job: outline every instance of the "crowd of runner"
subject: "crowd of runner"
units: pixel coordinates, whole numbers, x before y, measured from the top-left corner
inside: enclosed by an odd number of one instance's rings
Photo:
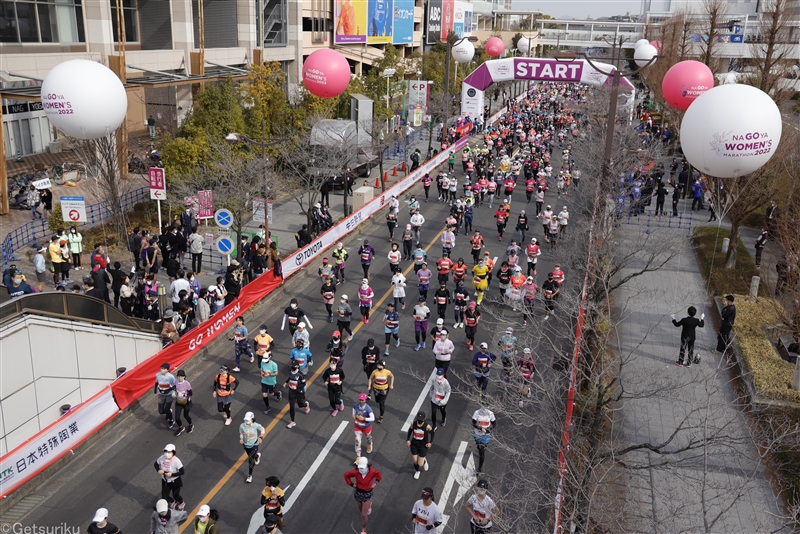
[[[537,365],[530,347],[521,346],[510,325],[495,343],[491,332],[481,332],[482,309],[487,305],[510,307],[524,325],[534,319],[534,307],[543,306],[542,321],[553,317],[565,276],[559,265],[541,276],[536,267],[542,255],[556,255],[556,243],[566,235],[571,218],[566,201],[572,188],[579,186],[580,176],[570,153],[569,138],[579,133],[580,117],[568,109],[585,98],[584,87],[574,85],[542,84],[511,106],[475,143],[458,154],[451,152],[447,168],[421,178],[424,194],[409,196],[407,211],[394,196],[387,207],[388,253],[366,239],[353,251],[338,242],[318,266],[320,300],[303,302],[293,297],[284,310],[280,333],[270,333],[266,324],[251,333],[239,317],[229,336],[233,346],[233,366],[222,366],[210,384],[191,384],[184,369],[173,372],[166,362],[156,377],[154,392],[158,397],[158,410],[176,437],[194,430],[191,412],[193,395],[213,394],[224,425],[232,425],[231,401],[241,380],[250,380],[252,372],[242,371],[242,358],[258,367],[265,415],[286,396],[289,408],[287,428],[296,427],[297,408],[308,414],[311,406],[306,399],[307,375],[315,360],[310,350],[311,322],[303,308],[322,304],[324,320],[336,325],[329,335],[324,358],[316,357],[325,368],[322,378],[328,393],[331,418],[345,412],[353,421],[355,468],[344,473],[345,482],[352,487],[361,517],[362,533],[366,533],[373,492],[383,476],[366,455],[373,454],[372,425],[386,423],[386,402],[395,382],[387,359],[408,337],[400,332],[403,316],[413,318],[414,351],[431,350],[434,357],[430,387],[430,412],[418,411],[406,434],[414,479],[419,479],[429,467],[429,453],[438,428],[447,425],[447,407],[452,391],[447,374],[453,357],[469,357],[474,374],[476,399],[486,395],[498,364],[498,384],[518,397],[520,408],[530,396]],[[162,484],[161,496],[152,515],[151,532],[174,533],[187,516],[181,490],[186,473],[175,444],[168,444],[154,465]],[[481,478],[466,505],[473,534],[490,532],[500,509],[487,493],[488,483]],[[267,431],[249,411],[239,425],[239,441],[247,457],[246,483],[251,483],[262,453],[259,449]],[[285,526],[283,516],[284,496],[278,477],[268,476],[261,494],[265,523],[258,531],[272,534]],[[359,345],[364,381],[344,374],[343,362],[353,351],[355,321],[368,324],[371,319],[383,322],[384,343],[371,338]],[[477,474],[484,471],[485,451],[497,422],[494,413],[481,403],[472,415],[472,435],[478,450]],[[442,202],[450,208],[437,257],[431,259],[421,243],[439,232],[420,214],[420,202]],[[415,532],[431,531],[444,521],[428,486],[411,510]],[[194,523],[195,533],[213,532],[219,514],[204,504]],[[273,335],[292,339],[287,371],[280,372]],[[477,210],[487,210],[496,225],[497,243],[492,245],[494,229],[473,227]],[[451,257],[459,235],[469,242],[471,258]],[[389,269],[392,287],[375,287],[374,270]],[[374,309],[375,294],[389,289],[392,297],[384,310]],[[348,401],[343,394],[345,382],[361,384],[355,401]],[[349,275],[359,283],[345,291]],[[89,532],[112,533],[105,526]],[[487,292],[499,295],[487,301]],[[534,223],[542,224],[541,235]]]

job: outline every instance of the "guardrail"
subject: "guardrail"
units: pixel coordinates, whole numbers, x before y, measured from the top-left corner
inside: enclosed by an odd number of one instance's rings
[[[2,252],[4,264],[19,260],[14,253],[26,247],[35,247],[42,238],[49,237],[52,233],[45,218],[41,218],[29,222],[8,233],[2,241]],[[86,207],[87,222],[79,226],[88,226],[93,227],[112,216],[111,201],[103,201]],[[129,210],[137,203],[149,199],[149,188],[141,188],[122,195],[117,202],[123,212]]]

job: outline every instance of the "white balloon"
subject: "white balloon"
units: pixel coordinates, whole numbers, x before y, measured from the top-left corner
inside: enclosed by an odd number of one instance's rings
[[[469,40],[465,39],[452,48],[452,57],[459,63],[468,63],[473,59],[475,52],[475,47]]]
[[[531,40],[526,37],[521,37],[517,42],[517,48],[521,53],[526,54],[530,53],[531,45]]]
[[[68,135],[81,139],[94,139],[110,134],[119,127],[126,115],[128,104],[126,92],[120,80],[110,69],[99,63],[88,60],[71,60],[59,64],[49,71],[41,86],[41,97],[44,110],[51,123]]]
[[[739,84],[727,84],[710,89],[696,98],[687,110],[681,125],[680,139],[685,157],[694,167],[711,176],[725,178],[745,175],[759,169],[773,156],[778,146],[782,131],[782,122],[779,108],[767,94],[752,86]]]
[[[646,39],[640,39],[634,44],[634,48],[635,50],[642,46],[646,44],[650,44],[648,40]]]
[[[658,53],[657,49],[653,45],[646,43],[637,48],[634,53],[634,60],[636,64],[640,67],[642,67],[655,64],[656,60],[651,61]]]

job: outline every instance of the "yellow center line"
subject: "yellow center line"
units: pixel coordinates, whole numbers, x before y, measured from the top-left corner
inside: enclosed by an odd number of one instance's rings
[[[198,514],[200,506],[204,504],[208,504],[239,469],[247,459],[247,454],[243,452],[241,456],[203,498],[190,513],[186,521],[180,527],[180,533],[182,533],[191,525],[193,525],[193,520]],[[266,426],[264,439],[283,419],[289,410],[288,402],[280,411],[274,419]],[[306,383],[306,387],[311,384],[325,371],[326,365],[320,365],[316,371]],[[390,288],[372,308],[378,308],[392,295],[393,289]],[[424,249],[426,253],[439,239],[446,227],[443,227],[428,245]],[[361,320],[352,330],[354,336],[364,324]],[[414,265],[413,261],[404,272],[404,276],[410,273]]]

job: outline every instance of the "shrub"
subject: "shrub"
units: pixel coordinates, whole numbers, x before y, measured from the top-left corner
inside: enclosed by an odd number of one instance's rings
[[[792,390],[791,385],[795,366],[780,358],[763,331],[764,326],[781,322],[784,316],[784,311],[780,303],[772,299],[762,297],[755,303],[750,302],[747,296],[736,295],[737,316],[736,321],[736,338],[745,361],[753,377],[754,383],[759,395],[765,399],[795,402],[800,403],[800,392]]]
[[[717,235],[718,229],[714,227],[696,227],[692,238],[695,250],[697,254],[702,275],[709,284],[709,290],[712,295],[723,295],[731,293],[749,294],[749,290],[752,277],[760,275],[754,262],[742,240],[738,244],[736,264],[734,269],[724,269],[725,255],[721,251],[722,239],[728,236],[727,231],[722,231]],[[759,290],[760,295],[767,291],[767,284],[761,284]]]
[[[64,222],[62,209],[60,203],[55,203],[52,211],[48,219],[48,228],[54,233],[56,233],[58,229],[62,228],[66,229],[72,226],[78,226],[78,224],[69,222]]]

